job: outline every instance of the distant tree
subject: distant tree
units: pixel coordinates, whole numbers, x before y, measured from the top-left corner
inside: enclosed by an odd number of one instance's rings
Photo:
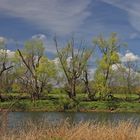
[[[76,96],[76,86],[79,78],[80,78],[88,63],[88,61],[92,54],[92,50],[85,47],[84,48],[82,42],[79,47],[75,48],[75,44],[74,39],[73,39],[66,44],[68,45],[60,50],[58,47],[58,44],[56,38],[54,39],[57,52],[57,53],[61,66],[62,69],[66,79],[66,91],[68,94],[70,98],[74,99]]]
[[[39,99],[43,92],[46,86],[46,85],[50,83],[52,78],[55,77],[56,73],[55,66],[53,62],[47,58],[44,54],[44,49],[45,49],[42,41],[38,39],[34,39],[26,42],[23,50],[17,50],[16,58],[17,64],[16,70],[18,79],[23,87],[24,87],[24,91],[30,94],[33,100]]]
[[[96,70],[94,79],[95,81],[95,91],[99,93],[101,97],[101,98],[105,98],[105,97],[109,92],[110,94],[110,88],[109,88],[111,76],[112,70],[112,65],[113,65],[120,62],[119,55],[119,51],[122,44],[119,41],[116,33],[112,33],[110,37],[108,39],[104,39],[103,36],[98,36],[100,37],[95,38],[93,42],[98,50],[99,50],[101,54],[101,58],[97,61],[97,70]]]
[[[124,72],[123,76],[124,75],[125,82],[126,80],[126,85],[128,94],[131,94],[135,87],[139,86],[138,83],[140,75],[139,76],[138,70],[138,66],[136,61],[127,60],[127,61],[123,63],[124,67],[125,67],[123,72]]]
[[[112,76],[111,80],[112,79],[110,83],[111,83],[110,85],[112,88],[113,90],[113,86],[114,87],[118,88],[117,92],[124,93],[126,96],[126,100],[128,96],[126,95],[129,95],[133,93],[134,94],[136,90],[139,91],[136,89],[140,89],[138,88],[140,84],[140,75],[138,69],[139,71],[138,62],[138,61],[131,60],[131,58],[129,59],[127,59],[119,64],[113,65],[113,71]],[[116,90],[115,91],[116,93]]]
[[[14,65],[10,65],[12,64],[7,60],[9,60],[8,55],[8,51],[6,47],[6,43],[3,39],[3,41],[0,41],[0,78],[4,72],[14,67],[12,66]]]
[[[6,76],[6,71],[8,73],[8,71],[10,71],[13,67],[12,61],[10,61],[9,54],[9,52],[6,47],[6,43],[5,39],[1,39],[3,40],[0,40],[0,100],[2,100],[2,98],[1,94],[2,90],[4,90],[8,87],[6,86],[8,85],[4,84],[4,80],[8,80],[8,74]]]

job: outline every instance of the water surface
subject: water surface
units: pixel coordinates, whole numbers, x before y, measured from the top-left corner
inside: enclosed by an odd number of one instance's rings
[[[8,127],[11,128],[17,128],[22,126],[20,125],[29,121],[33,121],[33,122],[38,124],[39,123],[47,120],[48,123],[52,124],[56,124],[60,122],[61,120],[70,119],[68,120],[72,123],[77,123],[82,121],[83,122],[87,121],[105,123],[117,123],[121,121],[128,121],[130,120],[137,124],[139,124],[140,122],[140,113],[122,113],[114,112],[116,113],[104,112],[10,112],[7,117]]]

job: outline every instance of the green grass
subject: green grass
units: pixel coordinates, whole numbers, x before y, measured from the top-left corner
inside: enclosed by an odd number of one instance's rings
[[[78,103],[73,101],[74,100],[70,100],[67,95],[63,93],[58,93],[60,94],[49,94],[47,95],[47,99],[43,100],[37,100],[35,103],[31,102],[32,101],[28,99],[20,100],[17,101],[12,108],[12,111],[115,111],[140,112],[140,103],[133,101],[129,102],[124,100],[116,101],[84,101],[88,98],[86,94],[77,94],[77,98]],[[0,102],[0,108],[3,109],[8,109],[14,101],[13,99],[12,101],[8,101]],[[114,94],[114,97],[121,99],[125,99],[126,97],[126,95],[124,94]],[[127,94],[127,98],[134,99],[138,98],[138,96],[134,94],[130,95],[128,95]],[[16,93],[10,93],[12,94],[8,94],[8,96],[12,96],[15,97],[20,95]],[[22,96],[26,96],[28,95],[24,93]]]
[[[54,101],[48,100],[39,100],[34,103],[29,100],[21,100],[17,102],[16,102],[12,108],[12,111],[58,111],[56,110],[61,109],[60,105],[55,103]],[[0,102],[0,108],[5,109],[9,108],[9,105],[10,107],[12,103],[11,101],[7,101],[5,102]]]
[[[103,101],[92,101],[88,102],[80,102],[80,103],[77,107],[72,104],[74,103],[69,103],[70,108],[66,110],[69,111],[78,111],[76,110],[83,111],[114,111],[123,112],[121,111],[128,112],[140,112],[140,103],[136,102],[121,102]],[[64,111],[63,105],[59,101],[43,100],[39,100],[34,103],[28,100],[22,100],[18,102],[13,106],[12,111]],[[10,102],[1,102],[0,104],[0,108],[5,109],[6,109],[10,106],[12,102],[8,101]]]
[[[90,110],[95,110],[99,111],[97,110],[101,111],[100,110],[104,111],[107,110],[105,111],[109,110],[121,112],[123,111],[126,112],[140,112],[140,103],[136,102],[121,102],[105,101],[97,101],[93,102],[81,102],[80,105],[80,109],[82,109],[86,111],[87,109],[87,111]]]
[[[113,94],[114,97],[124,99],[126,98],[135,99],[139,97],[137,94]]]

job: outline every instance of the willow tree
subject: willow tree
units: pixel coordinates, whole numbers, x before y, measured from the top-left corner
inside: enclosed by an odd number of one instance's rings
[[[56,74],[55,67],[54,63],[47,58],[44,54],[44,49],[45,49],[42,41],[38,39],[34,40],[31,40],[26,42],[23,50],[17,50],[17,62],[18,60],[17,67],[17,76],[21,83],[24,88],[24,92],[25,91],[30,94],[33,100],[38,99],[42,94],[44,90],[47,85],[55,75]]]
[[[112,69],[112,65],[120,63],[119,54],[120,48],[122,44],[119,41],[116,33],[112,33],[110,37],[107,39],[106,39],[102,36],[100,36],[94,39],[94,43],[96,47],[99,51],[101,53],[101,57],[100,58],[97,62],[97,69],[95,73],[95,90],[100,94],[101,98],[104,98],[109,92],[110,94],[110,88],[109,88],[111,77]]]
[[[84,47],[82,43],[81,43],[79,47],[76,48],[75,44],[74,39],[73,39],[67,43],[66,47],[65,47],[61,49],[58,48],[58,44],[56,38],[54,39],[57,52],[57,53],[61,66],[62,69],[66,79],[66,91],[68,94],[70,98],[74,99],[76,96],[76,87],[78,80],[82,75],[83,72],[87,66],[88,62],[89,59],[92,54],[92,50],[85,47]]]

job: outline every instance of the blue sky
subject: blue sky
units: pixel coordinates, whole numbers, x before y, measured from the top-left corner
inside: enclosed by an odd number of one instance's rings
[[[11,50],[15,50],[16,48],[12,40],[18,40],[21,44],[21,48],[24,41],[29,39],[33,37],[39,37],[45,41],[46,47],[46,51],[51,54],[55,53],[55,48],[52,40],[55,34],[59,39],[60,43],[64,42],[73,35],[80,40],[83,39],[91,43],[93,38],[101,33],[106,37],[112,32],[117,32],[121,40],[128,43],[128,50],[133,51],[136,55],[140,55],[139,47],[140,43],[140,1],[138,0],[93,0],[0,0],[0,36],[8,39],[9,45],[8,45]]]

